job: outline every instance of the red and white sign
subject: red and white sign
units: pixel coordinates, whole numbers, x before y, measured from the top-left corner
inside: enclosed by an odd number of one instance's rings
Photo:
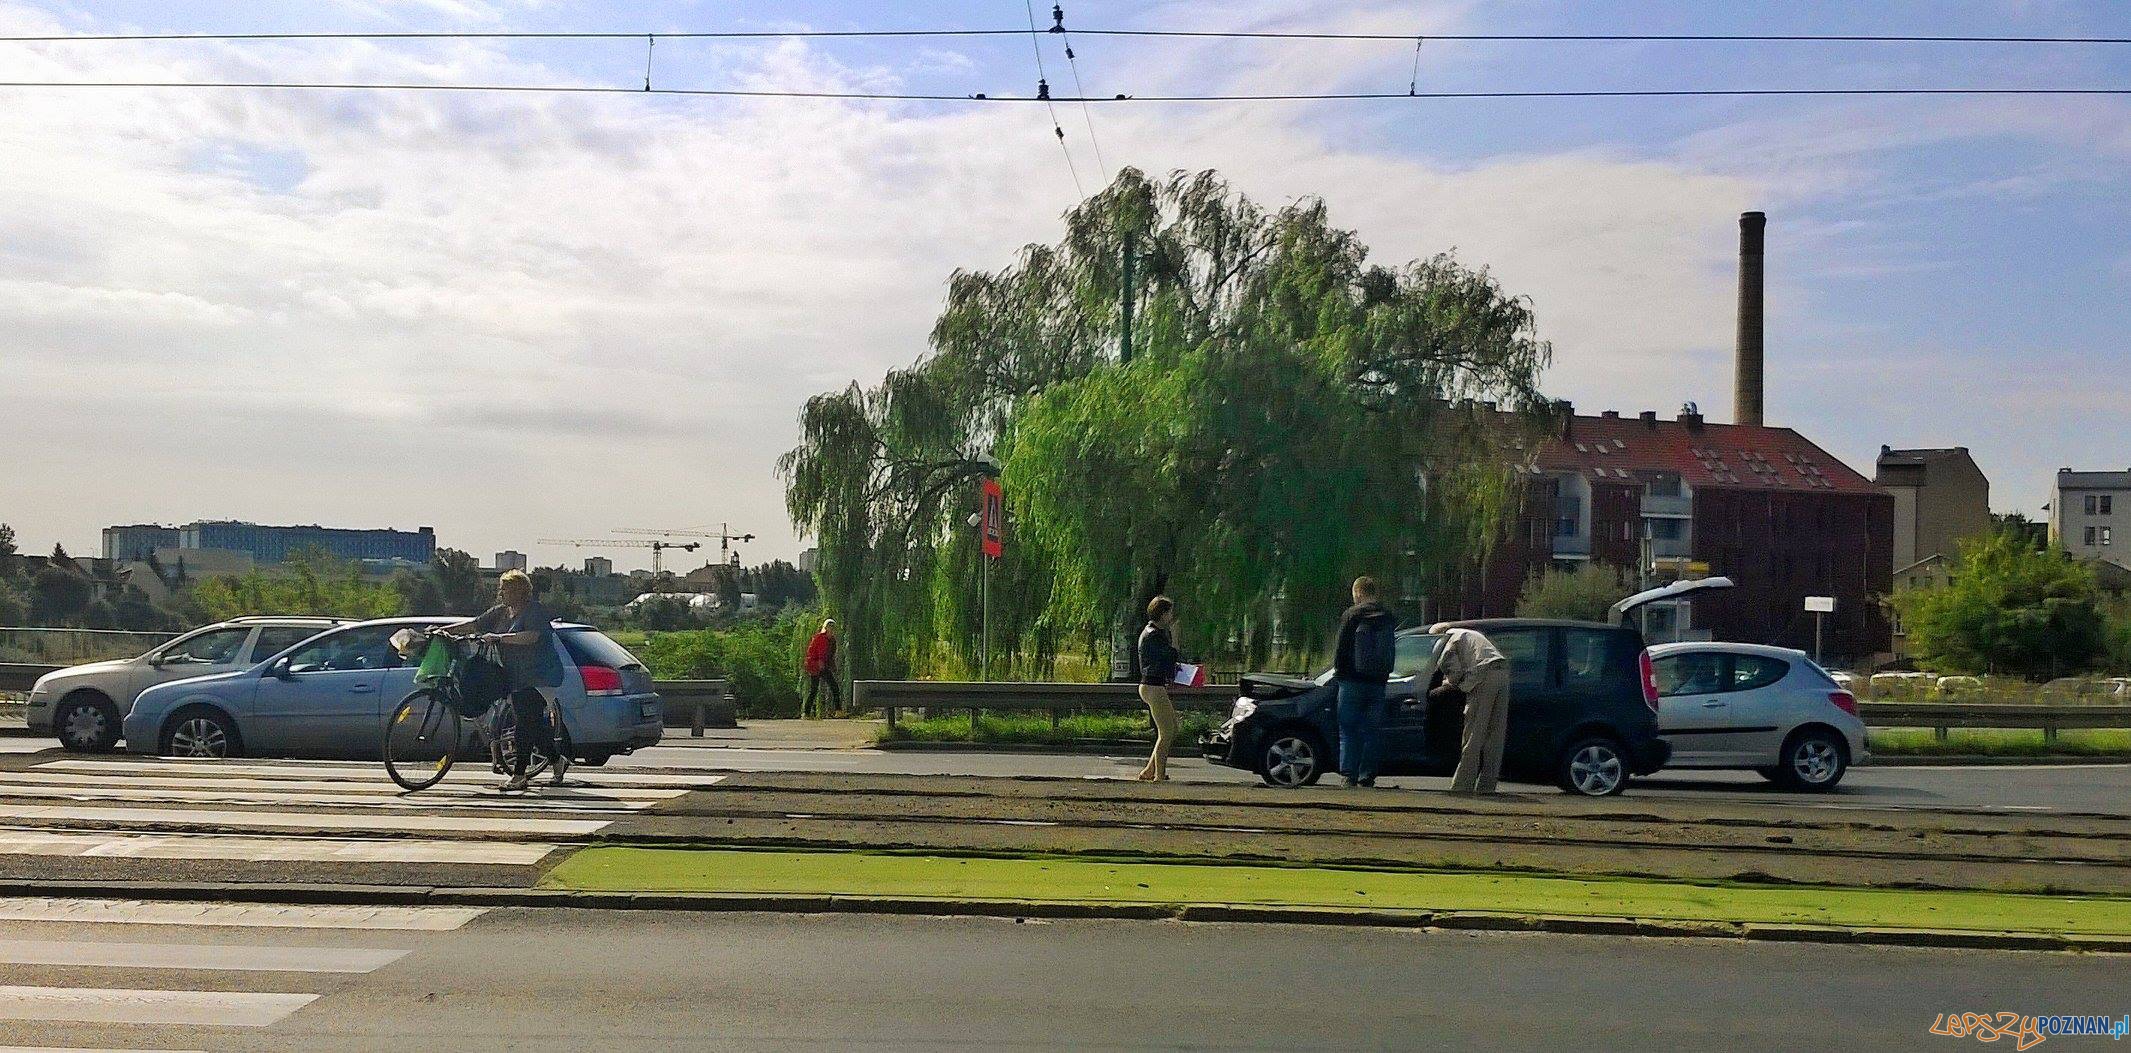
[[[982,483],[982,504],[980,525],[983,554],[988,558],[997,559],[1003,555],[1003,527],[1004,523],[1003,490],[995,478],[985,478]]]

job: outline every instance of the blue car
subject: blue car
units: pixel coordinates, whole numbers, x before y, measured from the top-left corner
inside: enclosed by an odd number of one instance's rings
[[[389,645],[392,634],[404,628],[453,624],[453,618],[396,618],[348,624],[309,639],[240,670],[151,687],[137,698],[122,724],[126,749],[135,753],[217,758],[243,756],[374,758],[380,755],[384,723],[396,703],[414,688],[415,667]],[[567,749],[578,762],[594,766],[661,741],[664,709],[646,667],[625,648],[589,625],[557,624],[554,644],[562,653],[566,679],[557,694]]]

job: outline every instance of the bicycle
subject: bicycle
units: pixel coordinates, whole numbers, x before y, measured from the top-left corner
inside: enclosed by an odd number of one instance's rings
[[[389,778],[408,792],[418,792],[442,781],[462,754],[478,755],[484,749],[496,774],[509,775],[515,756],[516,716],[507,694],[488,704],[473,720],[469,737],[467,710],[478,708],[462,693],[469,662],[494,660],[492,646],[430,632],[417,678],[418,686],[395,706],[383,730],[383,754]],[[558,753],[570,750],[567,730],[556,705],[550,700],[549,715]],[[551,756],[537,751],[528,763],[527,778],[538,777],[551,766]]]

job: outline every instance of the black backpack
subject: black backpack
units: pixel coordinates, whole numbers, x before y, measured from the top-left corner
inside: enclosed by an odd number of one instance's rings
[[[1352,661],[1354,672],[1363,677],[1389,679],[1395,668],[1396,632],[1395,623],[1389,618],[1372,618],[1357,625],[1354,632]]]

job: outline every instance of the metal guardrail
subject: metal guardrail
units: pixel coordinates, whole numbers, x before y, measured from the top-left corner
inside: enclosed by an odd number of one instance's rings
[[[853,708],[858,711],[877,710],[883,712],[890,727],[896,726],[901,710],[910,708],[969,710],[973,724],[981,711],[1049,711],[1055,727],[1064,711],[1135,711],[1143,708],[1135,684],[1004,683],[899,681],[859,681],[853,684]],[[1170,687],[1170,697],[1179,710],[1226,711],[1237,697],[1235,685],[1196,688]]]
[[[702,737],[706,727],[727,728],[737,726],[736,706],[728,691],[728,681],[721,679],[671,680],[654,681],[654,686],[665,703],[669,714],[677,712],[679,707],[686,707],[691,713],[690,725],[692,737]],[[27,692],[39,677],[65,667],[56,665],[12,663],[0,663],[0,692]]]
[[[1135,684],[1096,684],[861,681],[854,684],[854,708],[882,712],[893,727],[899,710],[916,708],[957,710],[1010,712],[1050,712],[1056,725],[1059,715],[1067,711],[1134,711],[1141,707]],[[2061,728],[2131,728],[2131,706],[1859,702],[1859,713],[1869,727],[1933,728],[1943,740],[1949,728],[2039,729],[2053,742]],[[1235,701],[1235,686],[1169,689],[1179,709],[1225,710]]]

